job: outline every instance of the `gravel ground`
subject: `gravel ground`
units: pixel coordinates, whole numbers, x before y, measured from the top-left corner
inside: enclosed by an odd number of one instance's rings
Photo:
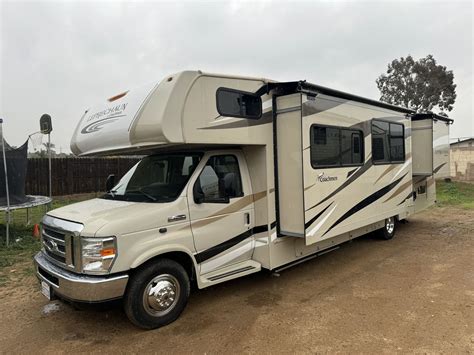
[[[474,351],[474,211],[451,208],[433,208],[409,219],[409,223],[400,225],[395,240],[381,241],[369,235],[344,245],[340,249],[282,272],[279,278],[264,272],[203,290],[196,290],[182,316],[174,323],[164,328],[152,331],[142,331],[130,324],[119,305],[96,306],[78,310],[58,301],[49,304],[40,294],[34,276],[15,277],[0,289],[0,352],[10,353],[65,352],[94,352],[223,353],[352,352],[379,353],[383,352],[456,353],[469,353]]]

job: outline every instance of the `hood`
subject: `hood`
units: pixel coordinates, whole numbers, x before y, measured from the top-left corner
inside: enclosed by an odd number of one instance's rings
[[[187,207],[186,196],[180,196],[175,201],[164,203],[133,202],[102,199],[98,198],[73,204],[50,211],[47,214],[51,216],[83,224],[84,228],[82,234],[89,236],[105,236],[127,234],[149,229],[158,228],[170,224],[167,217],[178,214],[185,214],[189,222]]]

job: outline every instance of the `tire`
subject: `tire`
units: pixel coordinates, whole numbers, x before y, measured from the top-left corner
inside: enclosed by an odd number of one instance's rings
[[[172,260],[166,259],[162,259],[154,262],[148,263],[140,268],[130,279],[127,288],[124,298],[124,309],[130,321],[137,326],[143,329],[155,329],[166,325],[176,320],[185,308],[190,292],[190,282],[188,274],[180,264]]]
[[[383,228],[379,230],[379,235],[382,239],[387,240],[389,240],[393,238],[395,234],[396,230],[397,222],[394,216],[389,218],[385,219],[385,224]]]

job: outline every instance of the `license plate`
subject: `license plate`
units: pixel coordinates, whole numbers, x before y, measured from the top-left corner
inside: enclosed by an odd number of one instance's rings
[[[46,281],[41,281],[41,293],[49,300],[51,300],[51,294],[50,285],[45,282]]]

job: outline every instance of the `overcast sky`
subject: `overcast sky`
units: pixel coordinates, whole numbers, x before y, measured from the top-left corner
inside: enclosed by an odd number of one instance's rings
[[[305,79],[311,82],[375,99],[380,97],[375,81],[392,59],[410,54],[417,59],[432,53],[439,63],[454,71],[458,97],[450,116],[456,121],[451,130],[451,137],[474,136],[473,99],[473,9],[471,1],[415,2],[396,1],[324,2],[163,2],[24,2],[0,0],[1,61],[0,66],[0,116],[5,119],[4,128],[7,141],[15,145],[21,144],[31,132],[38,131],[40,114],[49,113],[53,118],[52,141],[65,152],[69,152],[69,142],[75,126],[85,109],[98,101],[139,85],[160,80],[170,73],[190,69],[263,77],[284,81]]]

